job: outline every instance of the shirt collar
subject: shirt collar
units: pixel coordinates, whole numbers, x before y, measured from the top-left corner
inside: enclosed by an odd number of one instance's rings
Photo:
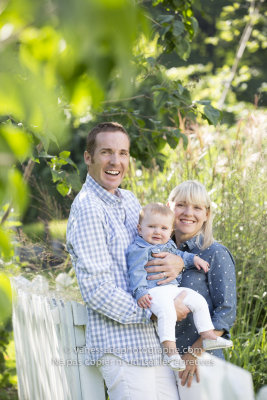
[[[181,242],[180,249],[182,249],[184,252],[185,248],[191,251],[197,246],[197,239],[199,235],[197,235],[192,238],[182,243]],[[200,241],[199,239],[201,246],[203,241],[203,237],[201,234],[200,236]],[[172,239],[175,243],[175,235],[174,236],[173,234]]]
[[[138,246],[143,247],[147,247],[154,246],[152,245],[146,241],[140,236],[138,235],[135,240],[135,242]]]
[[[185,243],[190,251],[192,250],[194,250],[192,249],[196,247],[196,243],[198,235],[194,237],[185,242],[184,245]],[[200,241],[201,243],[201,240]]]
[[[109,192],[101,186],[88,174],[87,175],[85,185],[86,188],[89,188],[94,191],[95,194],[103,201],[108,204],[113,205],[121,204],[123,198],[122,193],[120,189],[116,189],[116,195]]]
[[[137,237],[136,235],[135,244],[136,244],[140,247],[146,248],[144,247],[162,248],[166,246],[167,245],[171,246],[173,245],[176,249],[175,243],[171,242],[173,241],[168,241],[167,243],[161,244],[151,244],[146,241],[139,235]]]

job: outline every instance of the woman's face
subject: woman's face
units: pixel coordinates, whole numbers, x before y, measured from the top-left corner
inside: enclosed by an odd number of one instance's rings
[[[201,229],[205,221],[207,221],[208,216],[208,212],[205,206],[197,204],[190,204],[183,201],[173,201],[168,203],[169,206],[175,215],[175,233],[187,240],[195,236]]]

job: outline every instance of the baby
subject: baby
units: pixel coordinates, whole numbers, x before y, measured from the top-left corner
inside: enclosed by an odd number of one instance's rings
[[[207,262],[196,255],[178,250],[176,245],[170,238],[173,231],[174,219],[174,213],[166,206],[159,203],[151,203],[142,209],[140,213],[138,228],[139,235],[129,247],[127,251],[127,262],[129,271],[130,283],[130,289],[139,306],[143,308],[149,308],[157,317],[158,334],[163,347],[164,356],[164,360],[173,370],[181,370],[185,369],[185,364],[179,355],[176,348],[175,337],[175,328],[177,316],[174,304],[174,300],[182,291],[186,291],[186,296],[182,302],[192,311],[195,325],[203,340],[203,348],[207,350],[230,347],[232,346],[232,341],[220,337],[215,334],[207,303],[203,296],[193,290],[188,288],[178,287],[181,281],[181,274],[174,280],[166,284],[157,285],[158,280],[147,280],[147,276],[156,273],[148,273],[144,267],[149,260],[153,259],[152,253],[167,252],[173,253],[182,257],[186,268],[195,267],[199,270],[202,269],[207,273],[209,265]]]

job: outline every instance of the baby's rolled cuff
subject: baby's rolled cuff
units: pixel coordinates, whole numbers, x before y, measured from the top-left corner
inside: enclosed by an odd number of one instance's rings
[[[146,287],[141,287],[137,289],[136,289],[134,293],[134,296],[137,302],[142,296],[143,296],[147,294],[148,294],[148,288]]]

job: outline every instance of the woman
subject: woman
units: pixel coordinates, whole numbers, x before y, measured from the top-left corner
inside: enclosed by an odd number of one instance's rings
[[[173,239],[176,243],[179,249],[199,255],[209,263],[210,268],[207,274],[194,268],[184,271],[181,286],[192,288],[204,296],[208,304],[214,326],[218,335],[229,338],[229,331],[235,320],[236,302],[235,269],[234,261],[228,249],[214,240],[212,233],[212,217],[211,202],[205,187],[197,181],[186,181],[174,188],[170,194],[168,204],[175,214],[175,231]],[[181,400],[198,398],[198,384],[199,380],[196,359],[202,352],[202,343],[193,322],[192,312],[186,318],[177,323],[176,331],[177,347],[186,363],[186,369],[179,373],[179,392]],[[165,282],[173,277],[174,268],[168,270],[164,268],[160,274],[154,275],[155,279],[166,277]],[[224,359],[222,350],[217,350],[210,353]],[[150,272],[159,272],[160,267],[149,267]],[[149,262],[149,265],[156,265],[157,260]]]

